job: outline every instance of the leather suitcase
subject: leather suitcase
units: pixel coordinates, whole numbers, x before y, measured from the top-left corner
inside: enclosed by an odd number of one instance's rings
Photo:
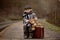
[[[44,38],[44,26],[43,28],[39,27],[37,27],[36,26],[35,31],[33,35],[33,38],[42,39]]]

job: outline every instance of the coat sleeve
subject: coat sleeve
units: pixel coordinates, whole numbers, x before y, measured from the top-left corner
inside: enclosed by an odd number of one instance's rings
[[[23,20],[24,22],[28,22],[29,20],[26,19],[26,14],[23,14]]]
[[[33,13],[33,17],[35,20],[39,20],[38,19],[35,13]]]

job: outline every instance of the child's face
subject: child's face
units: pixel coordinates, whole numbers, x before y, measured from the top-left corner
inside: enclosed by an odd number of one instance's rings
[[[30,13],[28,12],[32,11],[32,9],[28,9],[23,12],[25,12]]]

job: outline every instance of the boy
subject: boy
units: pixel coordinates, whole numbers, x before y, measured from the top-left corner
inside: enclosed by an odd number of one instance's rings
[[[29,38],[29,34],[30,36],[29,32],[31,25],[30,23],[29,25],[29,20],[33,18],[36,20],[37,20],[36,14],[34,13],[30,5],[26,5],[28,6],[25,6],[24,11],[23,18],[24,30],[24,35],[26,35],[26,38]]]

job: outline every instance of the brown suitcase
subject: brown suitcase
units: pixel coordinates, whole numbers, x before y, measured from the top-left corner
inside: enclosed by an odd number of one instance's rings
[[[33,35],[33,38],[37,38],[40,39],[44,38],[44,26],[43,28],[39,27],[37,27],[36,26],[35,31]]]

